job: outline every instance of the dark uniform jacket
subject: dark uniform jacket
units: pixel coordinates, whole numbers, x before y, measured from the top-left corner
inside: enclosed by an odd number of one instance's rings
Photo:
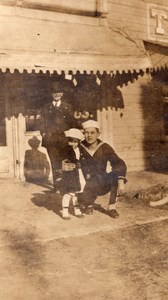
[[[66,171],[62,172],[62,179],[61,186],[60,190],[61,194],[80,191],[81,187],[79,179],[79,176],[78,167],[80,167],[79,161],[76,158],[75,152],[71,146],[69,145],[68,145],[62,149],[61,150],[60,154],[62,162],[64,160],[67,162],[74,163],[76,166],[74,170],[72,171]]]
[[[98,143],[97,148],[93,155],[93,157],[89,152],[89,151],[87,147],[87,143],[85,140],[80,143],[81,160],[80,158],[80,160],[83,173],[86,180],[88,179],[92,179],[96,178],[100,180],[107,174],[106,170],[108,161],[110,163],[114,176],[117,180],[120,178],[124,179],[126,183],[125,175],[126,177],[126,170],[127,170],[125,162],[118,156],[110,145],[101,141],[102,140],[98,140]]]
[[[67,130],[73,126],[73,118],[74,120],[73,114],[73,110],[70,104],[69,104],[65,102],[61,102],[61,104],[59,107],[55,107],[52,103],[48,103],[42,108],[41,113],[41,134],[45,133],[45,134],[42,140],[42,146],[45,147],[52,146],[56,146],[62,143],[62,142],[65,138],[64,133],[65,130]]]

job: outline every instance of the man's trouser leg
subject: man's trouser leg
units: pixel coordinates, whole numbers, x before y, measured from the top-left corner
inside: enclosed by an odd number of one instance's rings
[[[48,149],[47,147],[47,151],[50,159],[52,171],[53,179],[53,185],[56,189],[57,188],[59,184],[58,185],[57,180],[60,174],[56,171],[59,170],[60,166],[60,156],[57,148],[55,147],[49,147]]]
[[[97,197],[97,196],[101,196],[106,194],[110,192],[110,195],[109,204],[115,204],[117,195],[118,183],[117,179],[113,171],[109,173],[106,173],[100,176],[98,176],[92,179],[87,180],[86,183],[84,190],[80,197],[80,201],[84,203],[85,206],[93,205]]]
[[[118,186],[118,180],[116,174],[114,172],[110,172],[108,175],[109,184],[110,190],[110,196],[108,208],[108,215],[112,218],[118,218],[119,216],[119,215],[116,209],[116,204],[115,206],[116,201]]]
[[[97,176],[97,185],[96,187],[97,191],[97,195],[100,196],[104,195],[110,192],[110,196],[109,203],[112,204],[116,202],[117,191],[118,187],[118,181],[113,171],[109,173],[104,173],[103,175]]]
[[[79,196],[79,202],[85,206],[85,207],[92,206],[94,203],[97,197],[97,182],[96,184],[95,180],[87,180],[83,191]]]
[[[117,203],[116,202],[117,195],[118,185],[118,180],[115,174],[113,173],[115,172],[111,172],[109,173],[108,173],[109,189],[110,192],[109,205]]]

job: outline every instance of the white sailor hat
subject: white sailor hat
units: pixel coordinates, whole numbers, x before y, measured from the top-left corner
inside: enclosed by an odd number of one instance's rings
[[[64,132],[66,137],[75,138],[80,139],[78,140],[83,140],[84,139],[83,132],[82,134],[81,130],[74,128],[73,128],[69,129],[69,130]]]
[[[87,121],[82,123],[82,125],[83,129],[92,128],[96,128],[100,130],[100,127],[97,121],[93,120],[89,120]]]

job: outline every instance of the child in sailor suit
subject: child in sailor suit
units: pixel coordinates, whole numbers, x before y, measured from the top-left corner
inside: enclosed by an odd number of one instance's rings
[[[62,178],[61,187],[60,191],[63,196],[62,201],[62,215],[63,219],[68,220],[70,220],[69,213],[69,205],[71,200],[72,202],[75,216],[80,218],[84,217],[80,210],[78,202],[78,193],[84,192],[83,191],[85,184],[85,180],[82,171],[80,167],[80,151],[78,146],[80,141],[83,139],[83,135],[81,131],[80,130],[75,128],[72,128],[67,131],[65,131],[65,135],[68,141],[68,145],[63,148],[60,153],[63,165],[65,163],[70,163],[74,165],[74,169],[70,171],[62,171]]]

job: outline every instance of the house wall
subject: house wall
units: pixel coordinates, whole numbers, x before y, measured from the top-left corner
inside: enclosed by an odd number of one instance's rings
[[[119,29],[122,29],[122,31],[130,36],[134,37],[137,41],[138,39],[142,40],[146,40],[149,38],[148,33],[148,29],[147,27],[149,26],[148,22],[147,18],[148,14],[148,5],[158,5],[161,9],[163,6],[163,10],[165,10],[165,6],[168,10],[168,5],[167,0],[128,0],[130,1],[124,0],[108,0],[108,10],[109,8],[108,20],[109,24],[114,28],[115,27]],[[149,25],[153,28],[156,24],[156,19],[152,17],[152,23]],[[164,25],[168,28],[168,23],[163,17],[162,21]]]
[[[124,110],[113,111],[113,140],[115,151],[126,161],[129,171],[140,170],[154,170],[159,169],[159,164],[162,169],[166,167],[163,159],[166,154],[167,148],[167,143],[163,143],[163,108],[162,95],[159,87],[153,85],[149,76],[145,75],[133,83],[130,83],[121,89],[124,99],[125,106]]]
[[[143,74],[145,75],[132,83],[130,81],[128,85],[120,88],[124,99],[125,106],[124,110],[120,110],[116,111],[111,109],[98,112],[98,118],[101,122],[103,127],[102,138],[113,146],[118,154],[125,160],[129,171],[149,169],[156,169],[161,165],[165,166],[167,147],[167,143],[162,143],[163,131],[163,113],[162,96],[159,87],[155,86],[151,83],[151,77],[147,74]],[[109,11],[108,18],[108,24],[114,30],[119,31],[126,37],[135,39],[137,43],[142,40],[148,40],[147,19],[147,1],[133,0],[108,0],[108,7]],[[18,160],[21,165],[20,169],[16,170],[17,177],[22,178],[24,153],[28,146],[28,142],[29,136],[23,136],[25,123],[22,114],[19,118],[19,124],[14,126],[20,128],[20,139],[25,140],[20,150],[18,145],[18,152],[20,151],[22,158],[20,163],[19,154],[18,156]],[[156,4],[165,5],[167,1],[157,0],[159,1],[151,1]],[[23,128],[20,127],[22,123]],[[18,173],[22,170],[20,174]]]
[[[167,157],[168,148],[167,144],[164,140],[163,125],[163,102],[161,90],[159,86],[152,83],[151,78],[148,74],[144,74],[144,76],[138,78],[138,80],[133,83],[129,82],[127,86],[124,86],[120,89],[123,95],[125,107],[124,110],[114,111],[112,113],[113,125],[109,125],[113,128],[113,146],[117,152],[126,162],[129,171],[138,170],[163,170],[168,168]],[[109,12],[108,19],[109,24],[114,30],[118,30],[129,38],[133,38],[138,42],[140,39],[145,41],[149,39],[148,33],[147,10],[147,3],[150,1],[120,0],[108,0]],[[161,5],[167,5],[167,1],[155,0],[151,3]]]
[[[129,35],[137,39],[145,39],[147,36],[147,20],[146,15],[147,17],[146,8],[146,4],[144,1],[126,0],[109,0],[108,2],[109,12],[108,19],[110,26],[115,27],[121,29],[124,33]]]

